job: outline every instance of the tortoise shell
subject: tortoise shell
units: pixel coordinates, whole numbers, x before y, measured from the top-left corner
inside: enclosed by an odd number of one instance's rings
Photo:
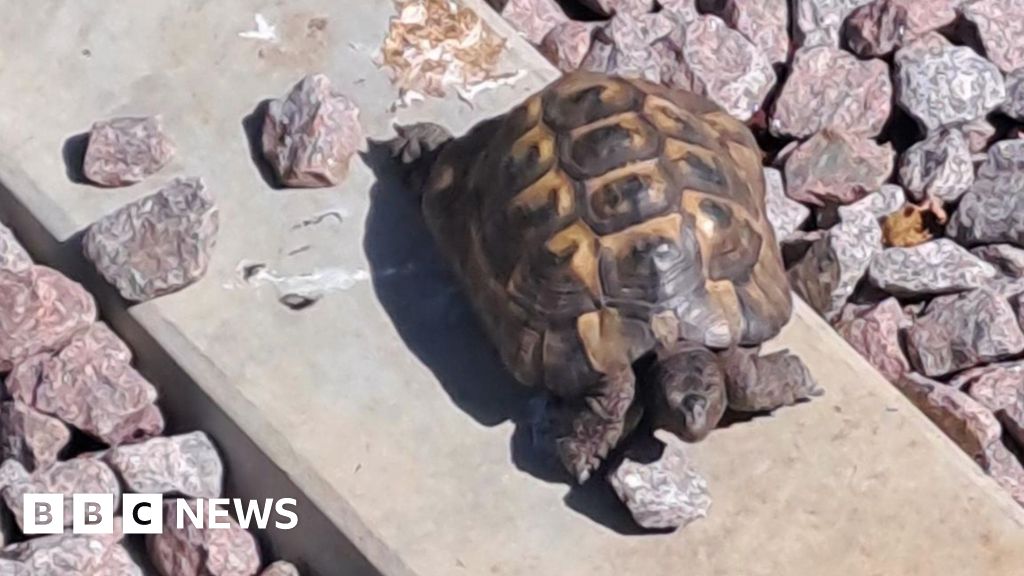
[[[791,314],[791,296],[773,230],[766,217],[761,153],[749,129],[711,102],[696,95],[635,80],[578,72],[561,78],[502,116],[482,122],[442,149],[428,177],[423,198],[424,215],[443,253],[459,275],[480,318],[511,371],[526,385],[543,385],[560,394],[582,393],[603,375],[620,371],[659,346],[685,341],[716,348],[758,344],[778,333]]]

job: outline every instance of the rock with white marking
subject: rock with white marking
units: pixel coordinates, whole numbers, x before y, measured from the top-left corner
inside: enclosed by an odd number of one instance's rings
[[[806,221],[810,214],[810,209],[800,203],[790,199],[786,196],[782,179],[782,175],[778,170],[771,168],[765,168],[764,172],[766,188],[766,205],[767,215],[775,230],[777,239],[781,241],[790,236]]]
[[[705,479],[692,469],[682,448],[673,443],[665,447],[659,458],[651,462],[640,462],[626,458],[607,478],[620,499],[627,506],[638,525],[650,529],[662,529],[679,528],[701,518],[706,518],[711,505]]]
[[[976,27],[987,57],[1006,74],[1024,68],[1024,4],[1017,0],[972,0],[963,2],[959,9],[965,19]]]
[[[776,75],[771,63],[761,50],[740,33],[728,27],[726,23],[718,17],[705,15],[686,25],[678,70],[670,81],[674,86],[702,94],[742,121],[748,120],[761,109],[767,96],[776,83]]]
[[[979,258],[949,239],[942,238],[910,247],[894,247],[885,249],[873,259],[869,267],[869,276],[874,285],[895,296],[918,296],[959,292],[981,287],[997,274],[995,267]]]
[[[960,0],[875,0],[852,11],[847,21],[845,29],[849,46],[856,53],[865,57],[874,57],[883,56],[904,45],[930,32],[951,24],[956,18],[957,14],[955,9]]]
[[[829,320],[835,319],[864,276],[872,259],[882,248],[882,235],[880,226],[874,217],[864,212],[854,212],[849,218],[837,224],[811,243],[805,254],[787,271],[791,286],[809,305]]]
[[[569,72],[579,69],[591,48],[594,39],[594,35],[599,26],[599,23],[589,22],[569,21],[557,25],[546,34],[540,44],[540,51],[550,62],[564,72]]]
[[[224,470],[217,450],[207,435],[201,431],[175,436],[154,438],[140,443],[119,446],[109,451],[105,459],[124,482],[128,490],[139,493],[151,493],[174,494],[197,498],[216,498],[221,496]]]
[[[795,0],[793,7],[794,12],[792,16],[796,24],[797,40],[801,46],[807,47],[821,45],[838,47],[844,22],[855,9],[872,1],[870,0]]]
[[[875,218],[882,218],[900,209],[906,202],[906,196],[904,190],[900,186],[889,184],[883,184],[880,190],[869,194],[857,202],[843,206],[839,206],[837,212],[840,220],[847,220],[854,217],[854,213],[860,212],[868,214]]]
[[[929,132],[945,126],[954,126],[978,119],[1001,105],[1007,99],[1003,77],[998,68],[967,47],[953,45],[937,34],[931,33],[897,51],[895,56],[896,72],[896,94],[898,103]]]
[[[946,230],[948,236],[967,246],[1001,243],[1007,243],[1024,248],[1024,195],[1019,193],[1024,187],[1024,140],[1006,140],[993,145],[989,150],[986,160],[978,170],[973,186],[963,197]]]
[[[971,253],[985,261],[993,265],[1003,274],[1013,278],[1020,278],[1024,277],[1024,249],[1008,244],[993,244],[972,249]]]
[[[946,202],[953,202],[960,198],[974,183],[974,167],[967,141],[963,134],[957,130],[939,130],[931,134],[924,140],[910,147],[902,156],[899,173],[901,182],[913,200],[920,202],[929,197],[934,197]]]
[[[916,369],[927,376],[938,377],[983,363],[1003,360],[1024,350],[1024,339],[1014,311],[1006,299],[986,289],[979,289],[960,294],[938,297],[929,304],[924,315],[918,318],[907,332],[906,341],[911,362]]]

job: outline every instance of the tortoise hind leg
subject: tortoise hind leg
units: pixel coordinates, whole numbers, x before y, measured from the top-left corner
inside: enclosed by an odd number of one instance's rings
[[[625,433],[628,415],[635,396],[635,376],[631,368],[612,375],[604,375],[595,391],[563,408],[566,412],[562,417],[566,429],[556,440],[558,454],[564,466],[580,484],[585,482],[608,454],[619,442]]]

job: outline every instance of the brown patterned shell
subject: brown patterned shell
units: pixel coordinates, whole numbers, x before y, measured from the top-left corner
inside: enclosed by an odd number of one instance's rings
[[[644,83],[589,73],[573,73],[560,79],[503,116],[483,122],[442,150],[424,191],[424,213],[442,251],[462,279],[482,321],[510,369],[526,384],[543,384],[557,392],[572,394],[589,387],[602,375],[621,370],[661,343],[689,340],[715,348],[757,344],[775,335],[791,315],[791,298],[778,247],[766,216],[760,151],[748,129],[712,103],[696,95]]]

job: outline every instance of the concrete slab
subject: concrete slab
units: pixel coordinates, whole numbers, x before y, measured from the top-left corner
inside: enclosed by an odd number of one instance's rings
[[[717,432],[693,450],[715,497],[711,518],[673,535],[637,535],[608,491],[598,486],[571,491],[521,451],[526,396],[502,371],[432,249],[405,190],[359,161],[344,186],[318,191],[273,191],[253,164],[243,124],[261,99],[279,96],[306,72],[325,72],[361,106],[368,134],[386,138],[394,116],[386,110],[396,93],[368,56],[384,35],[393,6],[384,0],[258,2],[254,0],[132,2],[37,0],[31,10],[8,9],[0,27],[0,206],[37,255],[72,271],[81,270],[74,237],[95,218],[179,175],[202,175],[222,207],[222,236],[207,278],[181,293],[127,309],[104,292],[107,315],[139,348],[143,369],[159,379],[174,413],[196,421],[220,411],[239,433],[213,431],[232,460],[234,483],[243,487],[285,481],[307,494],[317,520],[288,545],[318,574],[379,572],[391,576],[582,574],[593,576],[694,574],[733,575],[1015,574],[1024,571],[1024,513],[804,305],[777,343],[801,354],[829,393],[823,399]],[[100,190],[70,181],[61,156],[93,120],[114,115],[162,113],[180,152],[173,164],[143,184],[119,191]],[[503,66],[530,72],[517,86],[483,94],[472,108],[454,98],[428,102],[398,116],[439,119],[456,131],[507,108],[557,74],[520,40],[512,38]],[[297,313],[280,305],[273,286],[249,287],[239,282],[237,269],[242,262],[264,262],[282,274],[334,269],[370,271],[373,277]],[[258,11],[279,27],[279,45],[238,38]],[[332,528],[346,536],[356,552],[334,553],[322,533]],[[295,230],[295,224],[331,209],[348,215]],[[258,446],[276,471],[268,472],[242,456]],[[310,18],[328,18],[322,35],[307,29]],[[503,33],[510,31],[492,12],[486,15]]]

